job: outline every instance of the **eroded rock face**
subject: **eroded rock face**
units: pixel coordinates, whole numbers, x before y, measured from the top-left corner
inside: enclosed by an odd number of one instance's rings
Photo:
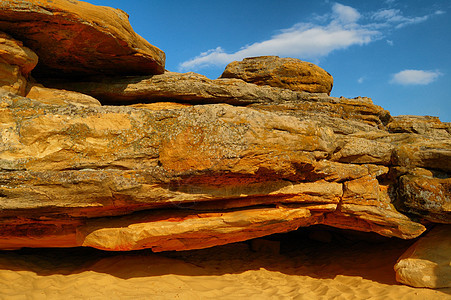
[[[247,82],[259,85],[266,85],[293,90],[293,91],[317,93],[325,93],[330,94],[333,84],[333,79],[331,75],[321,68],[311,63],[292,58],[280,58],[276,56],[262,56],[260,57],[246,58],[241,61],[236,61],[229,64],[221,76],[221,78],[234,78],[241,79]]]
[[[295,229],[300,226],[322,224],[365,231],[373,231],[385,236],[412,238],[421,234],[425,228],[397,211],[393,206],[388,183],[379,180],[390,170],[386,167],[369,163],[344,163],[327,160],[337,152],[340,142],[333,130],[317,121],[269,111],[223,104],[209,105],[162,105],[158,108],[143,105],[132,107],[93,107],[50,105],[24,98],[4,95],[1,104],[2,148],[0,154],[0,192],[3,200],[1,214],[3,224],[0,241],[1,247],[36,246],[39,240],[50,245],[83,245],[109,249],[129,250],[150,247],[157,251],[201,248]],[[193,222],[192,218],[203,219],[206,227],[200,231]],[[162,224],[176,226],[167,232],[153,230]],[[137,217],[123,216],[135,212],[142,211]],[[301,216],[287,220],[287,213]],[[261,214],[272,216],[263,223]],[[261,207],[254,216],[252,208]],[[95,219],[103,216],[115,216],[107,219]],[[124,230],[123,221],[130,225]],[[162,208],[175,208],[158,212]],[[110,229],[101,231],[102,225]],[[160,218],[153,219],[155,212]]]
[[[73,77],[89,74],[113,74],[117,75],[138,74],[159,74],[164,72],[165,56],[161,50],[150,44],[134,32],[129,23],[127,14],[120,10],[107,7],[96,6],[82,1],[57,0],[51,1],[27,0],[6,0],[0,2],[0,30],[4,31],[23,42],[39,56],[39,63],[35,71],[37,75],[43,76],[54,75],[58,77],[66,76]]]
[[[0,95],[0,249],[27,247],[64,247],[87,246],[107,250],[131,250],[149,248],[155,251],[197,249],[246,240],[317,224],[376,233],[384,236],[411,239],[421,235],[429,223],[450,223],[450,201],[451,140],[449,126],[432,117],[391,117],[390,113],[363,96],[353,99],[329,97],[333,77],[316,66],[296,60],[273,57],[254,58],[230,65],[221,79],[211,80],[199,74],[164,72],[164,54],[133,33],[123,12],[76,1],[60,0],[56,1],[4,1],[0,3],[0,28],[21,39],[41,56],[35,79],[24,89],[27,77],[36,63],[35,55],[19,42],[3,34],[1,60],[12,75]],[[60,79],[60,74],[71,78]]]
[[[33,51],[23,45],[23,43],[0,31],[0,89],[20,95],[24,96],[26,92],[27,80],[30,73],[38,62],[38,57]]]
[[[408,174],[400,177],[399,180],[399,187],[398,192],[403,200],[401,209],[407,212],[419,215],[433,222],[451,224],[451,178],[439,178],[431,174],[418,175],[414,174]]]
[[[415,287],[442,288],[451,287],[451,225],[438,225],[422,237],[401,256],[394,268],[396,272],[396,277],[397,281]]]
[[[226,103],[231,105],[248,106],[261,110],[265,110],[281,114],[307,118],[323,123],[332,128],[335,132],[347,134],[362,131],[371,131],[375,128],[384,128],[391,119],[389,112],[374,104],[370,98],[359,97],[354,99],[328,97],[324,94],[313,94],[266,86],[259,86],[236,79],[223,79],[211,80],[202,75],[194,73],[185,73],[165,72],[164,74],[151,76],[93,78],[89,81],[73,81],[47,80],[46,83],[54,88],[71,90],[90,95],[107,104],[124,104],[140,102],[177,101],[183,103],[202,104]]]

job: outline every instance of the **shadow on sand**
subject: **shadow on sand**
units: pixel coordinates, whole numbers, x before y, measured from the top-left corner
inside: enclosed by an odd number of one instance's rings
[[[295,232],[264,237],[280,248],[280,253],[270,250],[252,251],[251,241],[215,247],[207,249],[176,252],[153,253],[149,250],[126,252],[108,252],[87,248],[49,249],[27,249],[0,252],[0,269],[16,271],[30,271],[42,276],[79,274],[88,271],[106,274],[123,279],[169,275],[196,276],[218,276],[226,274],[239,274],[252,270],[263,269],[288,275],[307,276],[318,279],[332,279],[338,276],[354,276],[387,285],[400,285],[396,282],[393,267],[399,257],[414,241],[383,238],[375,235],[336,230],[314,226],[308,229],[301,229]],[[437,290],[451,296],[451,288]]]

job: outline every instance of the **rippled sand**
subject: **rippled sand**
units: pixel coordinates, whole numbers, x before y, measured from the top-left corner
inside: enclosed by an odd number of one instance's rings
[[[26,249],[18,251],[0,251],[0,299],[208,299],[397,299],[451,299],[451,289],[433,290],[408,287],[396,283],[393,268],[395,261],[411,243],[397,240],[374,243],[345,238],[335,239],[330,243],[318,242],[299,234],[276,236],[281,242],[281,255],[270,250],[252,251],[248,243],[241,243],[194,251],[155,254],[149,251],[126,253],[112,253],[83,248],[69,249]]]

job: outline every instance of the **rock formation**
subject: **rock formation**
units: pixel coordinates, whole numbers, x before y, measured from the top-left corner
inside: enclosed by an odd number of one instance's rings
[[[380,234],[384,236],[410,239],[418,237],[433,223],[450,224],[451,127],[437,118],[408,116],[394,117],[364,96],[353,99],[329,97],[333,77],[318,67],[298,60],[273,57],[253,58],[229,65],[222,79],[211,80],[199,74],[164,72],[164,54],[132,32],[123,12],[75,1],[60,0],[37,5],[37,1],[3,1],[0,5],[0,29],[8,33],[0,37],[0,74],[5,74],[0,95],[0,248],[88,246],[106,250],[131,250],[147,248],[157,251],[197,249],[246,240],[317,224]],[[40,58],[32,79],[28,76],[37,62],[33,50]],[[249,63],[262,64],[261,69],[249,71]],[[64,80],[54,75],[58,72],[65,74]],[[80,78],[80,74],[90,74],[89,78]]]
[[[112,74],[116,75],[139,74],[159,74],[164,71],[165,55],[163,51],[150,44],[134,32],[128,21],[128,15],[123,11],[106,7],[92,5],[83,1],[63,0],[44,1],[36,0],[6,0],[0,2],[0,30],[10,34],[30,48],[39,56],[39,63],[34,72],[42,77],[51,75],[60,77],[64,76],[75,77],[88,74]]]
[[[302,91],[314,93],[327,93],[329,96],[333,85],[333,77],[327,72],[321,68],[311,63],[305,62],[298,59],[290,58],[280,58],[276,56],[264,56],[260,57],[246,58],[242,61],[236,61],[229,64],[221,76],[221,78],[234,78],[241,79],[247,82],[259,85],[266,85],[288,89],[296,91]]]
[[[38,61],[37,55],[31,50],[23,45],[23,43],[0,31],[0,88],[22,96],[25,96],[28,78],[30,73],[36,65]]]
[[[451,287],[451,225],[438,225],[408,249],[400,258],[395,266],[397,280],[402,283],[417,287],[442,288]]]

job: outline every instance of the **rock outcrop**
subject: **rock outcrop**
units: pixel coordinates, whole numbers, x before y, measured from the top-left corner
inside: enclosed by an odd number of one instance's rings
[[[163,73],[165,62],[164,52],[150,44],[134,32],[129,23],[127,14],[120,10],[107,7],[95,6],[82,1],[62,0],[45,1],[33,0],[6,0],[0,2],[0,30],[6,32],[22,42],[39,56],[39,62],[35,72],[39,76],[55,76],[59,78],[63,76],[74,77],[90,74],[113,74],[117,75],[158,74]]]
[[[399,259],[394,268],[396,272],[396,277],[399,282],[415,287],[442,288],[451,287],[451,225],[438,225],[429,232],[406,251]]]
[[[329,97],[333,77],[318,67],[298,60],[273,57],[253,58],[229,65],[222,78],[211,80],[199,74],[164,72],[164,54],[133,33],[123,12],[76,1],[35,1],[4,1],[0,3],[0,28],[22,41],[30,50],[8,35],[0,35],[0,72],[5,74],[0,99],[0,248],[88,246],[106,250],[131,250],[147,248],[157,251],[197,249],[246,240],[317,224],[368,232],[375,232],[383,236],[410,239],[418,237],[433,223],[450,224],[451,127],[437,118],[408,116],[395,117],[363,96],[353,99]],[[32,79],[28,77],[38,60],[32,50],[39,55],[39,63]],[[57,72],[64,73],[66,78],[58,80]]]
[[[25,96],[28,78],[30,73],[38,62],[38,57],[33,51],[23,45],[23,43],[0,31],[0,89],[20,95]]]
[[[246,58],[240,62],[236,61],[229,64],[221,76],[221,78],[235,78],[245,80],[243,81],[259,85],[266,85],[293,90],[294,91],[317,93],[327,93],[329,96],[333,86],[333,79],[331,75],[320,67],[311,63],[292,58],[280,58],[276,56],[263,56],[259,57]]]

